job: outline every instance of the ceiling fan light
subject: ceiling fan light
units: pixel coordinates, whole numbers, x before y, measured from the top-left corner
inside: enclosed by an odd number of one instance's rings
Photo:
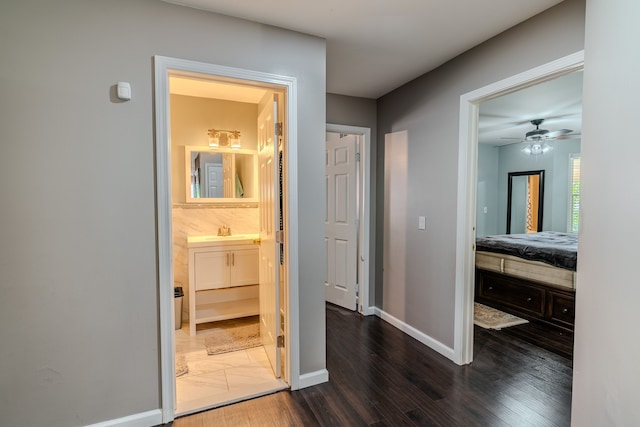
[[[554,148],[547,144],[543,141],[531,143],[522,149],[522,152],[527,155],[532,155],[536,156],[541,155],[547,153]]]

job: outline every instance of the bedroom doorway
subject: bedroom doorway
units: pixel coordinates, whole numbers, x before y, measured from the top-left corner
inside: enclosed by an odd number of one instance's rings
[[[479,133],[480,109],[483,102],[583,69],[584,51],[576,53],[476,90],[461,96],[460,109],[458,203],[457,222],[456,291],[455,338],[454,346],[455,360],[460,365],[471,363],[473,359],[475,258],[475,241],[477,230],[477,211],[484,213],[484,205],[477,209],[478,193],[484,190],[477,180],[478,172]]]

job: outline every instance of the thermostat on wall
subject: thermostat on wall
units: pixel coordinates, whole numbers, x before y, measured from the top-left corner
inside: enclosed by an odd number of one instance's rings
[[[125,100],[127,101],[131,99],[131,90],[130,83],[126,82],[118,82],[117,87],[117,97],[121,100]]]

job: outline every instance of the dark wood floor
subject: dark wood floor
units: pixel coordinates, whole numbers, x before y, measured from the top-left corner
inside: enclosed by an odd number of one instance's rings
[[[294,392],[286,391],[178,419],[171,424],[175,427],[212,426],[461,426],[570,426],[570,415],[572,374],[571,360],[524,341],[503,331],[490,331],[475,327],[474,363],[460,367],[376,317],[364,317],[328,304],[327,309],[327,365],[330,375],[330,382]]]
[[[502,331],[505,335],[509,335],[515,338],[526,341],[569,359],[573,359],[574,340],[574,336],[573,332],[562,328],[558,328],[548,324],[544,324],[533,320],[528,323],[512,327],[506,328]]]

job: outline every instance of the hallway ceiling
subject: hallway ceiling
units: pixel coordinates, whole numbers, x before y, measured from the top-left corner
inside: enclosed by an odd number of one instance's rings
[[[169,2],[271,25],[325,38],[327,45],[327,92],[346,95],[376,99],[409,81],[439,66],[460,54],[517,24],[561,2],[563,0],[530,0],[524,1],[502,0],[347,0],[326,0],[322,1],[280,0],[259,1],[255,0],[162,0]]]

